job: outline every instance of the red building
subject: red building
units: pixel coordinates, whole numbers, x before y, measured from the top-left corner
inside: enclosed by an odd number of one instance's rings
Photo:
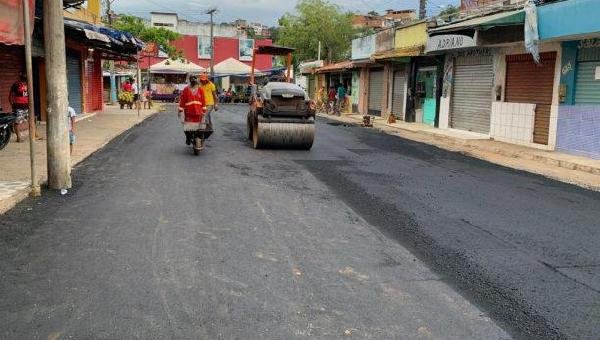
[[[210,62],[210,56],[200,56],[200,50],[198,42],[198,36],[183,35],[181,38],[173,42],[173,46],[182,51],[185,58],[189,61],[208,69]],[[236,38],[222,37],[214,37],[214,44],[215,48],[214,55],[214,63],[215,65],[227,59],[232,58],[239,60],[239,51],[240,39]],[[268,70],[272,68],[272,57],[267,55],[261,55],[257,57],[256,68],[260,70]],[[151,65],[160,62],[166,58],[143,58],[140,63],[140,68],[146,69]],[[272,45],[272,40],[268,39],[255,39],[255,47]],[[243,60],[241,61],[251,66],[251,61]]]

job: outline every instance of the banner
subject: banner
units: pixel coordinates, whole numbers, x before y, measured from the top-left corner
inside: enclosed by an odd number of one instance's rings
[[[0,43],[10,45],[24,45],[24,33],[23,10],[23,0],[2,0],[0,3]],[[34,0],[27,0],[29,3],[30,15],[29,15],[32,31],[33,32],[35,5]]]
[[[211,57],[212,49],[210,36],[198,36],[198,58],[201,59],[210,59]]]
[[[252,39],[239,39],[239,60],[242,61],[252,61],[254,48],[254,40]]]

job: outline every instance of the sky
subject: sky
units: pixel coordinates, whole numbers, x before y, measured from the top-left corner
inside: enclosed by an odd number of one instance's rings
[[[150,11],[171,12],[177,12],[181,18],[193,21],[205,21],[209,19],[205,13],[207,9],[214,7],[218,9],[215,19],[216,22],[231,22],[239,18],[272,26],[276,25],[278,19],[286,12],[293,12],[296,1],[292,0],[116,0],[113,4],[115,12],[131,14],[148,18]],[[329,0],[338,5],[343,9],[355,12],[366,13],[373,10],[381,12],[387,9],[418,9],[419,0]],[[428,15],[435,15],[445,6],[450,4],[457,5],[461,0],[428,0],[427,9]]]

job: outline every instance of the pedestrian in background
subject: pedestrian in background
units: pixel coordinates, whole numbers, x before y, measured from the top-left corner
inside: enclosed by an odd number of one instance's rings
[[[134,100],[135,108],[139,110],[141,108],[140,99],[140,93],[139,88],[137,82],[134,81],[134,79],[130,79],[133,96]]]
[[[337,112],[338,114],[343,111],[343,108],[345,104],[346,96],[346,89],[342,82],[339,84],[337,91]]]
[[[76,111],[70,106],[68,108],[68,128],[69,134],[70,152],[71,156],[73,153],[74,145],[76,141],[75,128],[75,119],[77,115]]]
[[[27,78],[25,74],[21,72],[19,79],[11,86],[9,94],[9,102],[11,106],[12,112],[15,113],[19,110],[29,110],[29,99],[27,82]],[[13,124],[13,130],[17,137],[17,142],[19,143],[24,142],[20,131],[19,126],[22,121],[16,121]]]
[[[213,111],[218,111],[218,97],[216,91],[216,87],[213,82],[210,81],[207,74],[201,74],[199,79],[201,84],[200,86],[203,92],[205,103],[206,108],[207,122],[212,130],[212,119],[211,115]]]

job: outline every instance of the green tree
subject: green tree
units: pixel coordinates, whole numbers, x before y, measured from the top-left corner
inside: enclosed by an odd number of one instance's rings
[[[460,12],[460,7],[451,5],[449,5],[445,7],[445,9],[440,12],[438,16],[447,21],[451,21],[453,19],[458,17],[458,13]]]
[[[182,53],[170,44],[181,36],[177,33],[161,27],[160,28],[147,26],[141,18],[134,16],[126,15],[122,15],[113,23],[113,27],[118,30],[129,32],[141,40],[147,43],[154,42],[173,59],[182,58]]]
[[[339,6],[332,4],[326,0],[300,0],[296,6],[296,14],[287,13],[279,19],[280,28],[277,33],[277,44],[296,48],[295,63],[300,60],[312,60],[317,58],[319,41],[322,43],[322,56],[331,62],[348,58],[352,40],[357,33],[352,24],[353,13],[343,12]]]

